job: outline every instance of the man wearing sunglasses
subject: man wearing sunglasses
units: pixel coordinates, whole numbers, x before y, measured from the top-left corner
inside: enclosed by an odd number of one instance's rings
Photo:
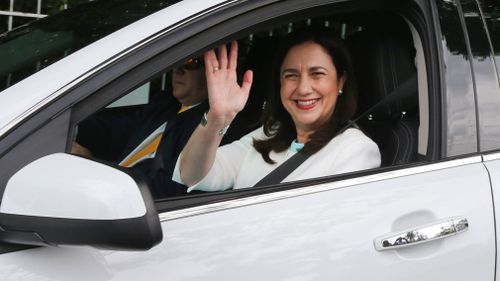
[[[208,96],[204,67],[202,58],[194,58],[175,68],[172,72],[172,97],[151,102],[145,107],[133,112],[110,112],[105,110],[94,115],[79,124],[77,137],[72,148],[72,153],[88,157],[93,157],[112,162],[139,172],[143,175],[148,183],[155,198],[163,198],[186,194],[187,188],[171,180],[175,162],[191,134],[200,122],[201,118],[208,108],[207,94]]]
[[[198,104],[207,99],[207,91],[206,80],[204,72],[203,58],[194,58],[187,61],[181,66],[174,69],[172,75],[172,80],[173,96],[184,106],[192,106]]]

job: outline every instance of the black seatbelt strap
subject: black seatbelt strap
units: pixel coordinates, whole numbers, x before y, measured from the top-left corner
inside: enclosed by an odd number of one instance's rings
[[[401,84],[384,98],[380,101],[349,122],[350,123],[354,123],[369,114],[377,111],[385,107],[390,105],[396,101],[400,100],[404,100],[408,97],[410,97],[415,94],[415,90],[418,90],[417,76],[418,75],[414,74]]]
[[[350,127],[354,127],[360,129],[356,122],[371,113],[377,112],[379,110],[385,107],[389,106],[396,101],[403,100],[414,95],[416,90],[418,89],[417,76],[418,75],[414,74],[390,93],[387,96],[353,119],[348,121],[348,124],[338,132],[342,132]]]
[[[267,175],[254,185],[254,187],[271,185],[279,183],[285,178],[306,160],[312,155],[310,154],[299,151],[294,155],[288,159]]]

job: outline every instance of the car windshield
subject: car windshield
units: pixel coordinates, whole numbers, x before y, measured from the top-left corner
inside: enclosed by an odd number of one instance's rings
[[[146,16],[175,3],[180,0],[99,0],[83,4],[54,15],[36,21],[0,35],[0,92],[25,78],[70,54],[113,32]]]

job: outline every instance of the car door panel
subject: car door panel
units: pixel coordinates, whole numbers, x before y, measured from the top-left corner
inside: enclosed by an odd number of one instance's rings
[[[488,177],[483,165],[479,163],[370,183],[236,209],[167,222],[165,230],[165,237],[170,256],[168,269],[191,268],[194,272],[207,271],[204,275],[205,280],[235,279],[246,280],[264,279],[271,277],[275,280],[326,280],[330,279],[353,280],[435,280],[436,276],[441,280],[493,280],[495,249],[493,230],[494,224]],[[457,215],[467,217],[471,226],[469,231],[446,239],[395,251],[376,252],[374,248],[373,239],[388,232],[401,230]],[[189,259],[179,259],[180,255]],[[178,265],[183,260],[183,266]]]
[[[485,161],[485,165],[488,171],[491,180],[492,192],[494,206],[500,206],[500,159],[500,153],[491,153],[484,156]],[[497,207],[495,210],[495,216],[497,219],[500,215],[500,211]],[[498,276],[500,264],[497,259],[497,276]],[[500,231],[500,227],[497,222],[496,227],[496,232]],[[497,236],[496,245],[500,242]]]
[[[40,280],[65,280],[64,276],[93,276],[92,280],[144,280],[162,276],[169,280],[326,280],[494,280],[495,250],[494,223],[490,188],[487,172],[481,162],[469,164],[339,188],[340,182],[310,188],[326,189],[326,191],[171,220],[161,222],[165,238],[160,245],[147,252],[100,251],[87,248],[39,248],[0,256],[0,280],[30,280],[34,273],[40,275]],[[448,238],[397,250],[375,251],[373,240],[383,234],[399,231],[455,216],[465,217],[469,222],[469,230]],[[45,265],[36,266],[43,256]],[[84,270],[78,263],[89,264]],[[393,177],[390,171],[385,177]]]

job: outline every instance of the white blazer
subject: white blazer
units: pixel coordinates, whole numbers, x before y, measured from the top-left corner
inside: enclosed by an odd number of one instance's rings
[[[211,191],[222,191],[232,188],[237,189],[251,187],[289,158],[296,153],[289,150],[278,153],[272,151],[269,156],[277,163],[271,164],[264,161],[261,155],[253,146],[253,138],[260,139],[266,138],[262,127],[232,143],[221,147],[217,150],[215,162],[207,175],[200,182],[188,188],[188,192],[192,190]],[[359,130],[354,128],[350,128],[334,138],[320,150],[311,156],[282,181],[287,182],[350,172],[379,167],[381,163],[380,152],[376,144]],[[179,155],[173,174],[173,180],[182,183],[179,170]]]

